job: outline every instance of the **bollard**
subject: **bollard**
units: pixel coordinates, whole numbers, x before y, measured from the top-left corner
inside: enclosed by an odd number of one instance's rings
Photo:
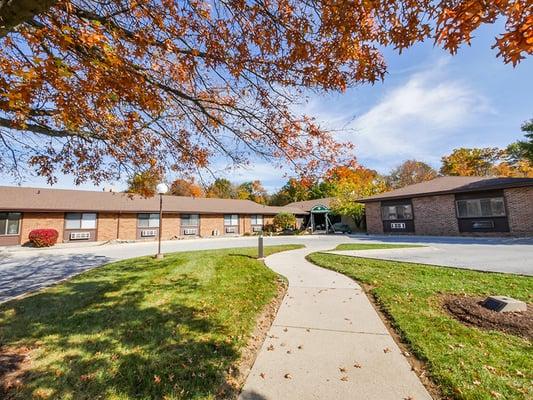
[[[263,236],[261,231],[258,238],[258,259],[262,259],[264,258],[263,243]]]

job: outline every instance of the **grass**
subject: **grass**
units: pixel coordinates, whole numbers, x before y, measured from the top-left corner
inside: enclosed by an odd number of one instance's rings
[[[428,247],[423,245],[399,244],[392,244],[370,243],[347,243],[343,244],[339,244],[334,250],[361,250],[384,249],[405,248],[420,247]]]
[[[526,339],[494,331],[487,331],[465,326],[447,314],[440,305],[443,294],[462,294],[476,296],[495,294],[506,295],[532,303],[533,299],[533,277],[481,272],[434,266],[342,256],[323,253],[314,253],[308,256],[309,260],[317,265],[337,271],[367,285],[371,294],[390,318],[395,328],[417,357],[425,361],[432,379],[441,389],[444,396],[449,398],[474,400],[489,399],[533,399],[533,344]]]
[[[66,282],[26,298],[12,301],[0,306],[0,344],[6,349],[31,348],[31,364],[20,388],[8,393],[16,399],[41,398],[70,399],[211,399],[224,381],[226,370],[239,359],[240,351],[246,344],[257,317],[277,293],[278,276],[255,258],[256,250],[252,248],[173,253],[161,260],[145,257],[113,263],[82,274]],[[265,246],[266,255],[303,246]]]

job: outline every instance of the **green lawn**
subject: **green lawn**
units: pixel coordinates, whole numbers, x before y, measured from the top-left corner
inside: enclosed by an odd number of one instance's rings
[[[239,355],[255,325],[256,318],[277,293],[277,275],[255,258],[256,249],[247,248],[177,253],[168,255],[162,260],[145,257],[109,264],[78,276],[66,282],[23,299],[12,301],[0,306],[0,343],[4,351],[28,347],[32,349],[30,368],[19,390],[9,392],[16,399],[43,398],[66,399],[211,399],[224,381],[226,369],[238,360]],[[298,248],[303,246],[290,245],[265,247],[265,254]]]
[[[370,243],[347,243],[343,244],[339,244],[334,250],[361,250],[384,249],[405,248],[420,247],[427,247],[422,245],[406,244],[392,244]]]
[[[406,263],[359,258],[321,253],[313,253],[307,257],[316,264],[342,273],[368,286],[370,292],[390,318],[397,331],[420,359],[426,361],[431,377],[441,388],[444,395],[451,398],[476,400],[487,399],[533,399],[533,345],[527,339],[494,331],[484,331],[463,325],[448,315],[441,306],[441,299],[444,294],[464,294],[478,296],[493,294],[506,295],[533,303],[533,277],[527,277]]]

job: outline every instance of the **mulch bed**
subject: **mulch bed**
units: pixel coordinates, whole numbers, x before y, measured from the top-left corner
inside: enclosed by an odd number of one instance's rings
[[[467,325],[489,330],[495,330],[523,337],[530,340],[533,339],[533,306],[528,304],[527,311],[521,312],[498,312],[485,308],[482,304],[484,298],[477,297],[457,296],[448,295],[444,298],[443,305],[446,311],[461,322]]]

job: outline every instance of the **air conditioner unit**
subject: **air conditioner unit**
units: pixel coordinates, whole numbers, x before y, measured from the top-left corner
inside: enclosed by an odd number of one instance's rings
[[[261,232],[263,229],[263,227],[261,226],[253,226],[252,229],[253,232]]]
[[[91,236],[90,232],[71,232],[69,236],[69,239],[72,240],[86,240],[90,239]]]
[[[141,230],[141,237],[155,237],[157,234],[157,230],[153,229],[149,229],[151,230]]]
[[[184,235],[196,235],[197,233],[197,229],[193,228],[187,228],[185,229],[184,230]]]
[[[236,228],[234,227],[226,227],[225,231],[227,232],[225,233],[236,233]]]
[[[399,222],[397,223],[391,223],[391,229],[404,229],[406,228],[406,224],[403,222]]]

